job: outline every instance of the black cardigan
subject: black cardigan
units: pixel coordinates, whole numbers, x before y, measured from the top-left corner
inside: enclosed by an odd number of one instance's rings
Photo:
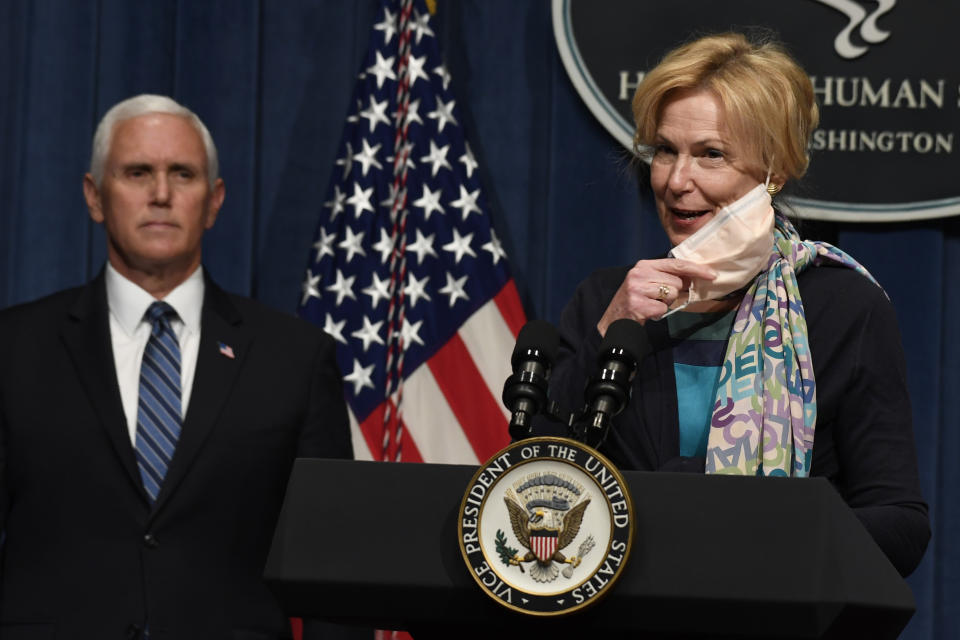
[[[811,474],[828,478],[902,576],[912,572],[921,559],[930,536],[927,505],[920,494],[904,359],[894,310],[881,289],[851,269],[825,266],[808,268],[797,278],[805,311],[815,378],[818,410]],[[644,324],[654,351],[641,362],[633,386],[631,403],[617,419],[601,450],[621,469],[704,472],[704,459],[679,457],[679,430],[673,356],[665,321],[650,321]],[[561,350],[551,378],[550,396],[569,408],[581,406],[586,378],[597,370],[597,352],[602,338],[595,327],[630,267],[599,270],[582,283],[561,316]],[[537,435],[563,435],[557,425],[537,422]]]

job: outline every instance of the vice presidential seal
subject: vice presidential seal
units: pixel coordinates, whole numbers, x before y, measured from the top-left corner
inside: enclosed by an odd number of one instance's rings
[[[510,609],[538,616],[562,615],[589,606],[607,594],[622,572],[633,540],[633,508],[627,487],[620,473],[605,457],[584,444],[561,438],[533,438],[514,443],[493,456],[475,473],[460,505],[458,530],[462,554],[475,580],[489,596]]]

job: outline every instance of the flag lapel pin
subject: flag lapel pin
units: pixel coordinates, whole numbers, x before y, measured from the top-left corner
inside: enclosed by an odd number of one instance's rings
[[[235,359],[236,356],[232,347],[222,342],[218,342],[218,349],[220,354],[230,359]]]

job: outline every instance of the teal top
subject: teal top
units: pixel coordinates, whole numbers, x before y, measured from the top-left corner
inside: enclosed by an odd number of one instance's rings
[[[736,313],[735,309],[727,312],[701,313],[678,312],[667,317],[668,329],[673,342],[674,369],[677,389],[680,453],[684,457],[705,456],[711,415],[721,369],[728,339]]]

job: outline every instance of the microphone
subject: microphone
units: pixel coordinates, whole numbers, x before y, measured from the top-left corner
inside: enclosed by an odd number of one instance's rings
[[[559,334],[551,324],[542,320],[533,320],[524,325],[518,336],[511,360],[513,373],[505,382],[502,395],[502,399],[505,405],[512,413],[508,431],[513,440],[520,440],[531,436],[532,418],[542,410],[547,402],[547,385],[551,368],[556,357],[559,343]]]
[[[630,399],[632,380],[636,372],[638,364],[651,350],[646,332],[638,322],[630,319],[620,319],[610,325],[599,348],[598,361],[601,370],[598,375],[591,379],[586,388],[585,397],[587,408],[586,416],[590,419],[583,432],[583,441],[590,446],[597,447],[601,445],[607,434],[612,418],[622,411]]]

